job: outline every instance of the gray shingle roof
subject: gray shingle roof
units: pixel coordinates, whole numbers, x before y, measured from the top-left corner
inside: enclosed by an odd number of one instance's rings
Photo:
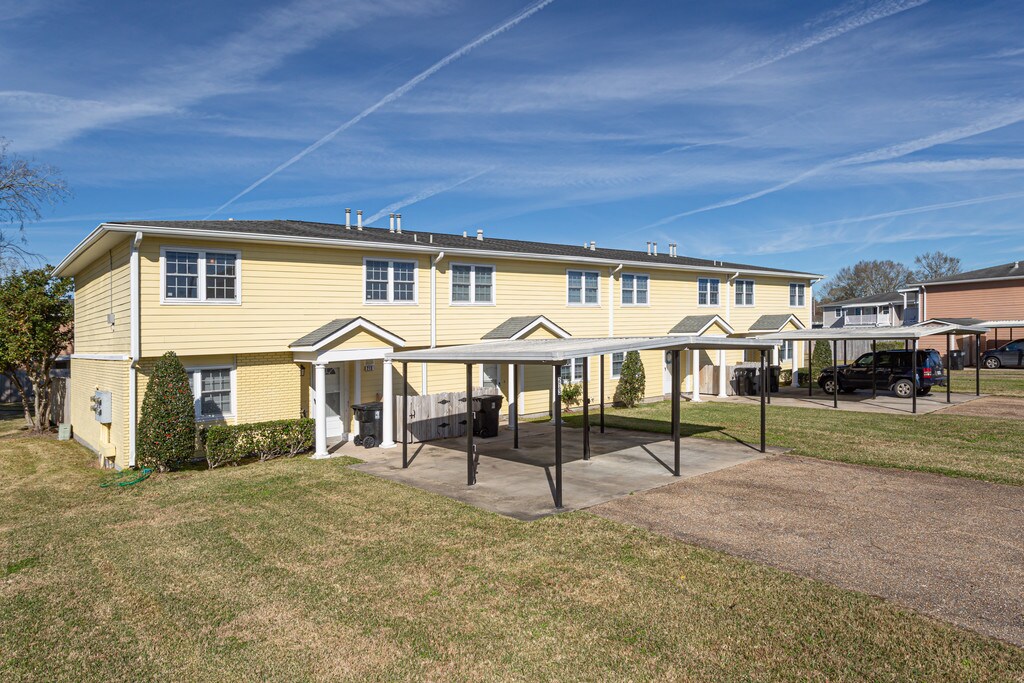
[[[698,334],[717,316],[713,314],[709,315],[696,315],[686,316],[669,331],[669,334]]]
[[[903,294],[896,291],[892,291],[879,294],[871,295],[839,301],[824,303],[823,307],[831,308],[845,306],[863,304],[868,304],[903,303]]]
[[[273,236],[370,242],[398,246],[415,244],[422,246],[432,245],[441,248],[493,251],[544,256],[566,256],[587,259],[597,258],[669,265],[711,267],[784,273],[794,272],[790,270],[680,256],[673,257],[663,253],[656,256],[642,251],[605,248],[590,249],[579,246],[489,237],[479,241],[474,234],[467,237],[454,234],[404,230],[401,235],[382,228],[345,229],[344,225],[288,220],[205,220],[181,221],[137,220],[133,221],[107,221],[112,225],[148,226],[195,231],[229,232],[244,236]],[[807,272],[808,277],[816,276]]]
[[[512,317],[505,321],[489,332],[483,335],[480,339],[487,340],[495,340],[510,339],[536,321],[544,317],[540,315],[534,315],[532,316],[520,316]]]
[[[980,280],[1014,278],[1024,278],[1024,266],[1019,261],[961,273],[954,275],[932,280],[911,283],[911,286],[958,282],[968,280]]]
[[[796,318],[791,314],[767,314],[759,317],[750,328],[750,331],[768,331],[773,332],[781,329],[791,317]]]
[[[310,332],[291,343],[288,347],[297,347],[314,346],[331,336],[333,334],[360,319],[358,317],[352,318],[335,319]]]

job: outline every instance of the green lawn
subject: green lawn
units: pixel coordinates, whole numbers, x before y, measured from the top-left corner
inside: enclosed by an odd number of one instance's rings
[[[1024,674],[1024,651],[911,613],[890,604],[578,512],[527,524],[480,511],[454,501],[353,471],[341,460],[290,459],[233,468],[155,476],[132,489],[99,488],[110,475],[90,467],[93,457],[75,444],[30,436],[0,440],[0,681],[58,681],[431,679],[436,680],[913,680],[997,681]]]
[[[767,422],[768,445],[791,448],[796,454],[852,463],[917,470],[1024,486],[1024,421],[938,414],[913,416],[887,415],[818,409],[769,406]],[[683,403],[681,414],[683,434],[718,439],[738,439],[750,443],[759,443],[759,406],[726,402]],[[641,404],[633,409],[608,409],[606,421],[609,426],[670,434],[670,402]],[[581,415],[574,413],[566,418],[571,425],[582,425]]]
[[[982,368],[981,373],[981,394],[1024,397],[1024,368],[1012,369],[1004,368],[993,370]],[[951,372],[952,380],[952,390],[956,392],[975,393],[975,368],[969,368],[962,371],[955,370]]]

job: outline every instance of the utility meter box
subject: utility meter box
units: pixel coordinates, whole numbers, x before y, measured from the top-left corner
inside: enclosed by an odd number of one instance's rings
[[[94,413],[96,421],[105,424],[111,424],[112,420],[112,411],[111,407],[112,401],[110,391],[106,391],[96,390],[91,399],[92,409]]]

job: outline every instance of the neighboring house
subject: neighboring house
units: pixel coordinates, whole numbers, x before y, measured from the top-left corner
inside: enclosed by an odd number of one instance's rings
[[[354,430],[350,404],[383,399],[389,418],[404,378],[385,356],[389,351],[507,339],[554,337],[661,336],[677,328],[718,335],[800,328],[809,317],[815,274],[692,258],[666,253],[574,246],[460,235],[385,229],[294,221],[223,221],[102,223],[57,266],[57,274],[76,278],[76,344],[72,362],[71,410],[75,437],[118,467],[134,464],[134,440],[138,413],[156,361],[166,350],[178,353],[192,378],[199,420],[235,423],[315,415],[311,402],[324,395],[326,424],[316,426],[338,440]],[[521,366],[518,377],[509,377],[510,366],[482,365],[475,368],[480,385],[516,400],[521,414],[547,413],[554,390],[550,368]],[[464,391],[464,369],[451,365],[409,365],[410,394]],[[664,353],[643,353],[649,399],[659,397],[669,388]],[[606,396],[597,396],[598,359],[591,359],[592,400],[611,400],[623,358],[619,353],[606,359]],[[689,355],[686,369],[743,362],[742,352]],[[96,390],[111,392],[112,419],[109,425],[96,422],[89,400]],[[579,380],[583,361],[565,366],[563,377]],[[795,368],[803,355],[800,348],[783,350]],[[392,420],[385,420],[384,446],[393,443]]]
[[[893,291],[886,293],[827,303],[822,304],[822,326],[826,328],[851,327],[891,327],[916,324],[918,320],[916,295],[902,292]]]
[[[921,302],[921,319],[947,321],[963,324],[980,325],[991,329],[981,340],[985,351],[1024,335],[1024,293],[1024,265],[1019,261],[1014,262],[962,273],[936,280],[911,283],[901,291],[913,296],[918,296]],[[954,340],[954,347],[968,351],[968,362],[973,362],[975,355],[972,342],[968,339]],[[945,351],[945,339],[925,338],[921,344]]]

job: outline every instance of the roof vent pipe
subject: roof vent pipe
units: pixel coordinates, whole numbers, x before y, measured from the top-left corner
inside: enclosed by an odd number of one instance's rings
[[[677,255],[677,244],[675,243],[669,243],[669,247],[670,251],[669,255],[672,257],[676,257]]]
[[[652,242],[653,255],[656,256],[658,255],[657,244],[657,242]]]
[[[396,230],[398,234],[402,234],[401,219],[401,215],[402,214],[399,213],[395,214],[396,220]]]
[[[479,241],[483,241],[484,239],[484,230],[482,229],[477,229],[477,235],[476,239]]]
[[[345,212],[345,229],[351,229],[351,209],[346,207]]]
[[[1020,261],[1015,261],[1013,268],[1014,269],[1018,269],[1020,266]]]
[[[651,255],[651,247],[652,243],[649,241],[647,241],[647,254],[650,255]]]
[[[468,231],[464,230],[463,233],[463,237],[466,238],[468,237]]]
[[[362,223],[363,211],[361,210],[357,210],[357,229],[361,231],[362,229]]]
[[[596,241],[591,241],[590,244],[590,249],[591,251],[595,251],[596,249]]]
[[[389,217],[390,221],[389,228],[389,233],[394,233],[395,231],[395,214],[390,212]]]

